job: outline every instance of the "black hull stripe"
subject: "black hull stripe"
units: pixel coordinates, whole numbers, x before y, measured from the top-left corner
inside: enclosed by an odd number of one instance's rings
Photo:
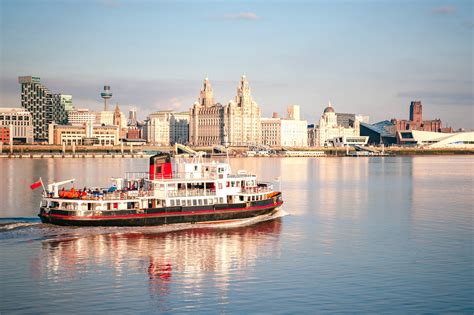
[[[140,217],[117,219],[87,220],[72,220],[51,216],[40,216],[43,223],[48,223],[67,226],[154,226],[185,223],[218,222],[250,218],[268,214],[278,207],[277,205],[273,205],[264,209],[248,211],[217,212],[206,214],[201,214],[174,216],[166,216]]]
[[[173,217],[177,216],[200,215],[206,215],[215,213],[219,213],[242,212],[249,211],[262,210],[268,208],[274,208],[279,206],[284,202],[278,202],[267,205],[259,206],[255,206],[247,208],[230,208],[223,210],[216,210],[212,209],[206,210],[189,211],[185,212],[167,213],[156,213],[130,214],[123,215],[105,216],[75,216],[54,214],[44,215],[42,216],[60,218],[66,220],[101,220],[124,219],[129,219],[147,217]]]

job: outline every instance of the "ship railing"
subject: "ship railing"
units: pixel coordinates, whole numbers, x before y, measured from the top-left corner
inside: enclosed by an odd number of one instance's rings
[[[251,188],[245,188],[241,189],[240,193],[245,194],[251,194],[260,193],[273,192],[273,189],[272,189],[268,187],[253,187]]]
[[[206,189],[191,189],[193,190],[188,190],[168,191],[167,196],[170,197],[185,197],[204,196],[215,196],[216,192],[212,190]]]
[[[132,180],[147,179],[149,178],[149,172],[126,172],[125,174],[125,178],[128,180]]]
[[[141,190],[143,191],[134,190],[130,191],[118,191],[103,193],[94,194],[94,193],[83,196],[69,200],[82,200],[95,201],[99,201],[106,200],[104,201],[117,200],[122,200],[135,199],[139,197],[149,197],[153,196],[153,191]]]

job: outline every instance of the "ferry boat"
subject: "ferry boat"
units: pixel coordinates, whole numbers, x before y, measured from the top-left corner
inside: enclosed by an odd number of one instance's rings
[[[271,183],[258,182],[256,176],[241,170],[232,175],[229,162],[204,162],[203,157],[199,155],[192,158],[173,157],[168,153],[159,153],[150,157],[149,172],[135,173],[126,173],[125,178],[113,178],[114,185],[109,188],[85,188],[81,190],[59,190],[60,186],[74,182],[74,179],[49,184],[44,190],[39,216],[43,223],[74,226],[144,226],[180,223],[215,222],[243,219],[272,213],[283,204],[281,192],[274,190]]]

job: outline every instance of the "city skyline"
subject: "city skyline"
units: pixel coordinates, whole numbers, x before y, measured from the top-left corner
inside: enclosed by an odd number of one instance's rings
[[[296,3],[273,2],[271,6],[263,2],[227,3],[216,1],[191,3],[168,2],[89,1],[78,3],[63,2],[1,1],[1,69],[0,107],[18,107],[20,103],[17,76],[37,74],[52,91],[73,95],[74,106],[98,109],[104,106],[100,94],[104,85],[110,85],[114,92],[110,105],[118,103],[125,109],[136,105],[140,115],[166,109],[187,111],[198,98],[202,81],[207,75],[212,83],[216,102],[224,104],[233,99],[240,75],[245,74],[251,83],[253,96],[262,108],[262,116],[270,117],[273,111],[282,113],[289,104],[301,105],[301,115],[311,123],[316,121],[330,99],[338,112],[351,112],[369,115],[372,122],[393,118],[408,118],[407,105],[414,100],[421,100],[425,106],[424,116],[429,119],[441,118],[446,126],[474,128],[472,111],[473,99],[472,84],[472,4],[468,1],[363,2],[359,3],[338,2]],[[58,44],[42,44],[44,36]]]

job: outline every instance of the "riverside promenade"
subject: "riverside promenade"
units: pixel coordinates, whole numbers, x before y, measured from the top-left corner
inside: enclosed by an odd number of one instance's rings
[[[136,145],[132,146],[79,146],[43,145],[14,145],[12,146],[3,144],[0,148],[0,158],[145,158],[157,151],[172,151],[176,148],[172,146]],[[385,147],[383,150],[386,154],[395,155],[445,155],[474,154],[474,149],[449,148],[443,149],[435,149],[415,147],[402,147],[394,146],[392,147]],[[324,152],[325,156],[329,157],[340,156],[345,156],[347,151],[352,152],[354,148],[328,148],[324,147],[320,148],[286,148],[278,147],[272,149],[276,151],[286,150],[290,151],[319,152]],[[247,147],[232,147],[230,150],[230,156],[243,156],[248,149]],[[213,147],[190,147],[196,151],[203,151],[207,153],[213,153]],[[383,152],[381,147],[374,147],[371,149]]]

